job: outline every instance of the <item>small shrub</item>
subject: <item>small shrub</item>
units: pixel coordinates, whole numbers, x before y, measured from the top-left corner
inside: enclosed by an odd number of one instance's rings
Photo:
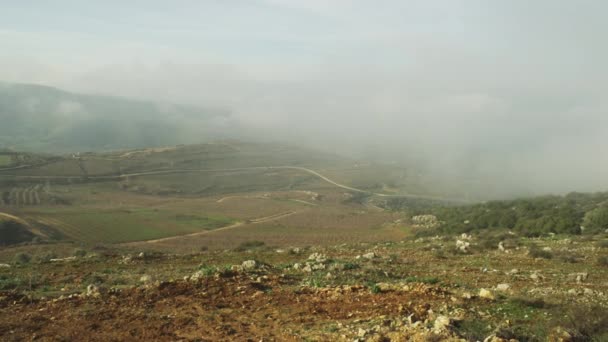
[[[608,249],[608,240],[602,240],[597,243],[597,245],[599,248]]]
[[[539,248],[535,246],[532,246],[529,250],[529,255],[534,258],[552,259],[553,255],[550,251],[546,251]]]
[[[608,336],[606,329],[608,326],[608,310],[600,306],[584,306],[580,305],[569,308],[566,313],[565,328],[572,336],[574,341],[605,341]]]
[[[78,257],[83,257],[87,255],[87,252],[85,250],[81,249],[76,249],[75,251],[74,249],[73,256]]]
[[[597,264],[601,266],[608,267],[608,256],[601,256],[597,258]]]
[[[14,257],[14,262],[17,264],[28,264],[31,260],[32,258],[30,254],[21,252],[22,253],[17,253]]]
[[[244,251],[252,249],[259,248],[265,246],[265,244],[263,241],[259,241],[255,240],[253,241],[248,241],[241,243],[236,249],[235,247],[235,251]]]

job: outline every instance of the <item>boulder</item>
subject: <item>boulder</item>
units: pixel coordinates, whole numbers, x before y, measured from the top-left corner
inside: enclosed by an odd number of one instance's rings
[[[479,297],[484,299],[493,300],[495,299],[495,295],[489,290],[482,288],[479,293]]]
[[[247,260],[243,262],[241,266],[243,269],[244,270],[252,270],[258,267],[256,260]]]
[[[0,263],[0,268],[9,268],[12,267],[8,264],[6,264],[2,263],[1,265]]]

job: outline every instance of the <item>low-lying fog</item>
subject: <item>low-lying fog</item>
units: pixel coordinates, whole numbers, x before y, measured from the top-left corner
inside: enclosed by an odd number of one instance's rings
[[[255,0],[247,1],[123,1],[86,2],[60,1],[39,3],[17,2],[4,5],[0,15],[2,81],[45,84],[78,92],[106,94],[228,109],[239,123],[253,128],[254,134],[243,138],[282,140],[378,161],[406,163],[441,181],[473,184],[477,192],[487,187],[497,197],[573,191],[608,191],[608,43],[607,3],[603,1],[527,1],[471,0],[467,1]]]

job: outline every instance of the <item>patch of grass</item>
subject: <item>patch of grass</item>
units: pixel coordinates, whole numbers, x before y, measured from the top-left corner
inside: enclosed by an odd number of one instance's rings
[[[440,282],[439,278],[435,277],[421,277],[412,276],[405,278],[405,282],[408,283],[416,283],[414,282],[429,284],[436,284]]]
[[[28,264],[32,260],[32,256],[30,254],[21,252],[16,254],[15,255],[13,259],[15,264]]]
[[[597,259],[597,263],[599,266],[608,267],[608,256],[599,256]]]
[[[236,246],[235,251],[243,251],[260,248],[264,246],[265,246],[265,242],[261,241],[254,240],[252,241],[246,241],[242,243],[237,247]]]
[[[3,167],[8,166],[12,164],[12,159],[10,155],[0,155],[0,167]]]
[[[491,334],[492,330],[493,330],[489,322],[481,319],[476,319],[472,320],[465,320],[461,322],[456,326],[456,330],[461,336],[470,341],[483,341],[487,336]]]
[[[546,251],[541,249],[536,246],[531,246],[529,250],[529,255],[534,258],[552,259],[553,257],[553,253],[549,251]]]
[[[570,307],[566,312],[565,319],[562,323],[564,327],[572,336],[574,341],[604,341],[608,340],[608,332],[605,327],[608,327],[608,310],[601,306],[597,305],[590,306],[579,305]]]

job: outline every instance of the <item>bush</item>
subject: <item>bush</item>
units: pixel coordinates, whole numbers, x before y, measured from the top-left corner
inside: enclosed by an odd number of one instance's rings
[[[14,262],[17,264],[28,264],[31,260],[32,258],[30,254],[21,252],[22,253],[17,253],[14,257]]]
[[[87,252],[85,250],[81,249],[76,249],[75,251],[74,249],[73,256],[78,257],[83,257],[87,255]]]
[[[608,267],[608,256],[601,256],[597,258],[597,264],[601,266]]]
[[[608,333],[605,328],[608,327],[608,310],[600,306],[575,306],[566,311],[566,317],[565,328],[573,337],[572,341],[607,341]]]
[[[236,249],[235,247],[235,251],[244,251],[252,249],[259,248],[265,246],[265,244],[263,241],[259,241],[255,240],[253,241],[248,241],[241,243]]]
[[[551,259],[553,256],[553,254],[549,251],[542,250],[535,246],[534,246],[529,249],[529,255],[534,258],[536,258]]]

